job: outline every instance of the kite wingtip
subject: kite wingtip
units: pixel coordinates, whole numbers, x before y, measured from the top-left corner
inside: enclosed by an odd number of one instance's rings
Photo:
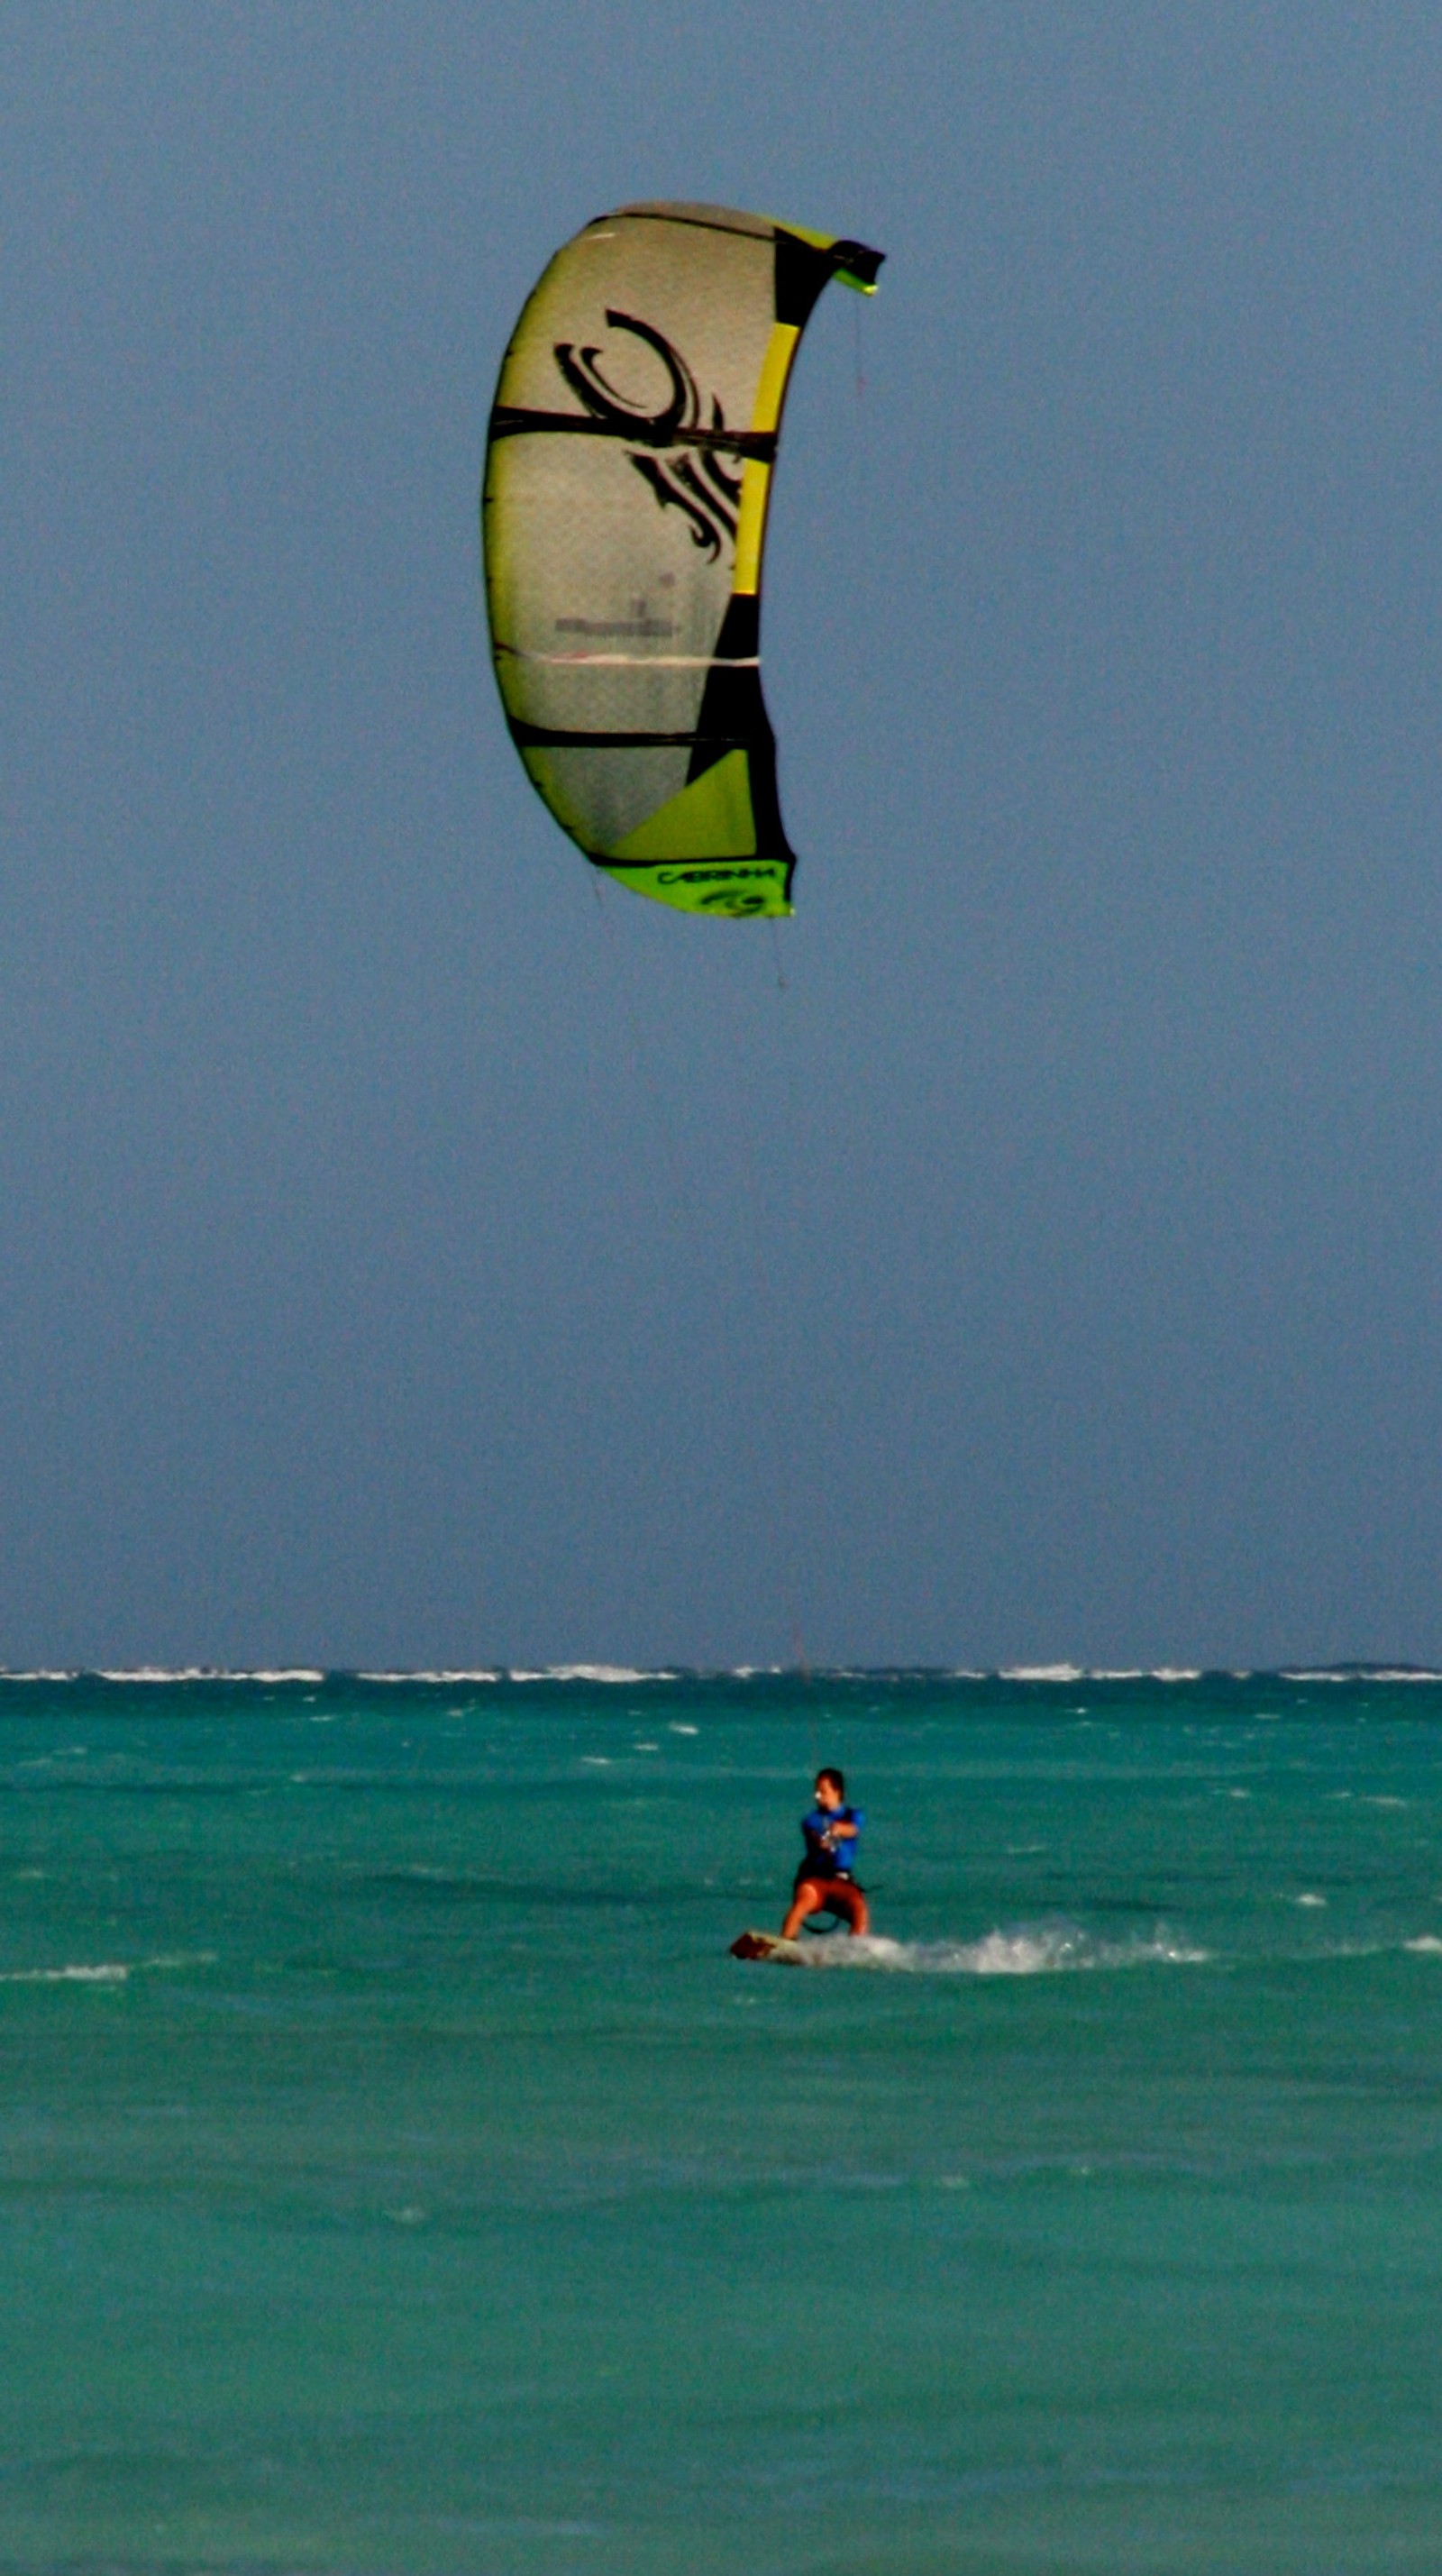
[[[831,252],[838,281],[862,293],[870,295],[876,292],[880,268],[884,263],[887,254],[847,238],[833,243]]]

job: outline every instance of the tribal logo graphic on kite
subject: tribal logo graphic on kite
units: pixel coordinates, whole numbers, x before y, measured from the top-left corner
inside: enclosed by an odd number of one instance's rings
[[[724,466],[712,441],[725,442],[726,426],[721,402],[712,396],[709,429],[701,424],[701,398],[689,367],[671,343],[654,327],[623,312],[607,309],[606,325],[639,339],[660,358],[669,379],[669,397],[658,410],[649,411],[618,392],[601,374],[599,347],[554,343],[554,353],[561,375],[592,416],[613,432],[626,432],[650,446],[673,450],[678,438],[694,443],[695,453],[667,454],[664,461],[653,454],[628,451],[629,461],[650,487],[660,508],[679,508],[690,522],[691,541],[712,562],[718,558],[723,537],[735,543],[741,480]]]

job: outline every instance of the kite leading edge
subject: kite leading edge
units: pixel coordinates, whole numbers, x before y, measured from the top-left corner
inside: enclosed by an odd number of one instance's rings
[[[831,277],[870,294],[884,255],[861,245],[725,209],[676,203],[628,206],[589,225],[557,252],[526,304],[505,356],[489,427],[482,513],[491,649],[510,730],[533,785],[589,859],[619,883],[683,911],[739,918],[788,914],[794,861],[779,815],[774,742],[760,684],[759,603],[767,506],[790,367],[812,306]]]

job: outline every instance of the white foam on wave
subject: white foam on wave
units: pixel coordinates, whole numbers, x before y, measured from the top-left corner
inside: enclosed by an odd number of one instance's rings
[[[1294,1683],[1370,1684],[1435,1683],[1442,1682],[1442,1671],[1425,1668],[1404,1667],[1392,1668],[1351,1666],[1327,1668],[1283,1670],[1278,1677]]]
[[[294,1683],[321,1684],[328,1678],[323,1670],[314,1668],[288,1668],[262,1669],[216,1673],[211,1678],[228,1681],[245,1681],[268,1684],[283,1684]]]
[[[668,1669],[648,1670],[592,1664],[566,1664],[535,1670],[511,1669],[505,1677],[515,1683],[556,1682],[582,1682],[600,1685],[630,1685],[676,1679],[675,1673]]]
[[[499,1669],[443,1670],[418,1669],[414,1670],[370,1670],[357,1672],[356,1679],[367,1683],[388,1685],[429,1684],[450,1686],[492,1684],[499,1682],[503,1676]]]
[[[125,1684],[162,1684],[214,1679],[218,1677],[208,1668],[163,1668],[146,1666],[134,1668],[100,1668],[95,1677],[110,1683]]]
[[[131,1974],[130,1965],[121,1963],[104,1963],[96,1965],[66,1965],[59,1968],[0,1971],[0,1984],[44,1984],[70,1982],[102,1984],[117,1984],[125,1982]]]
[[[81,1677],[78,1670],[41,1669],[29,1670],[0,1669],[0,1681],[16,1683],[50,1683],[73,1682]]]
[[[241,1669],[202,1667],[168,1668],[142,1666],[131,1668],[100,1668],[93,1677],[114,1684],[139,1684],[154,1685],[205,1682],[209,1683],[310,1684],[323,1683],[327,1677],[323,1670],[312,1668],[253,1668]]]
[[[1101,1942],[1071,1924],[1042,1924],[994,1930],[974,1943],[904,1943],[876,1936],[804,1938],[800,1945],[807,1967],[911,1974],[992,1977],[1122,1969],[1152,1965],[1189,1965],[1205,1963],[1210,1953],[1159,1928],[1151,1938],[1119,1943]]]
[[[1082,1667],[1072,1663],[1061,1662],[1051,1665],[1002,1667],[988,1673],[971,1668],[953,1668],[948,1676],[955,1679],[996,1680],[1017,1683],[1071,1685],[1079,1682],[1126,1683],[1145,1680],[1169,1684],[1189,1684],[1205,1678],[1203,1668],[1157,1667]],[[1231,1676],[1242,1681],[1251,1678],[1250,1673],[1238,1673]]]
[[[1430,1955],[1442,1955],[1442,1939],[1433,1934],[1425,1934],[1405,1941],[1402,1946],[1407,1952]]]
[[[122,1985],[137,1972],[181,1969],[189,1966],[214,1964],[215,1952],[160,1955],[132,1962],[68,1963],[61,1966],[0,1971],[0,1985],[51,1984]]]
[[[1071,1684],[1083,1681],[1118,1682],[1149,1680],[1171,1684],[1195,1682],[1203,1677],[1201,1668],[1093,1668],[1058,1662],[1050,1665],[1002,1667],[995,1677],[1009,1682]]]

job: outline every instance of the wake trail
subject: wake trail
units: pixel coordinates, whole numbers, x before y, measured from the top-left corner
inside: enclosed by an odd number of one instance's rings
[[[877,1936],[802,1938],[805,1966],[829,1970],[939,1976],[1030,1976],[1082,1971],[1116,1970],[1154,1965],[1205,1964],[1211,1953],[1160,1928],[1151,1938],[1117,1943],[1102,1942],[1073,1925],[1039,1924],[994,1930],[973,1943],[901,1942]]]

